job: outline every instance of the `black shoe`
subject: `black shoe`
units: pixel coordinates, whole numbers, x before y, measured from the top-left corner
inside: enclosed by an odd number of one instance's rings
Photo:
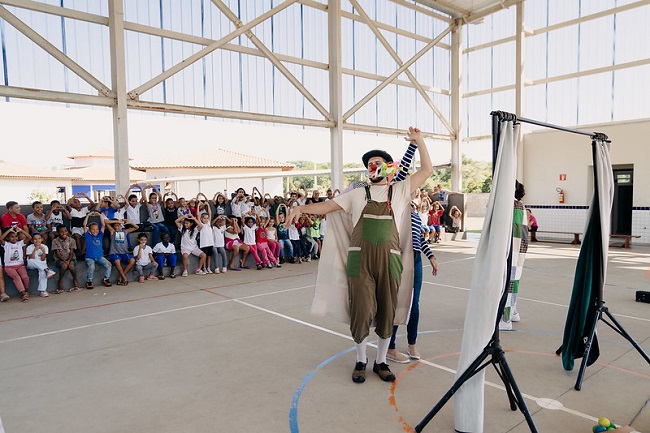
[[[364,383],[366,378],[365,370],[366,370],[367,363],[359,362],[357,362],[353,371],[352,376],[352,381],[356,383]]]
[[[389,366],[385,363],[377,364],[375,361],[373,368],[373,372],[379,375],[380,378],[384,381],[389,382],[393,382],[395,379],[395,375],[390,371]]]

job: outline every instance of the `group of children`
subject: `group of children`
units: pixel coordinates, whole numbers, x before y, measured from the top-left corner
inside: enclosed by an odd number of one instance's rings
[[[182,276],[188,276],[189,256],[194,255],[199,259],[195,273],[201,275],[248,269],[246,262],[249,253],[253,256],[257,269],[280,267],[283,262],[299,263],[319,258],[325,222],[319,215],[304,216],[297,224],[285,225],[285,217],[289,212],[288,206],[299,205],[299,201],[291,196],[278,200],[247,196],[241,187],[229,201],[218,192],[211,201],[199,199],[202,194],[188,201],[184,199],[163,198],[155,187],[150,185],[140,187],[143,198],[146,187],[154,188],[147,202],[140,202],[134,194],[129,195],[123,208],[116,198],[104,197],[97,204],[85,194],[74,195],[64,207],[57,199],[51,202],[49,211],[44,214],[42,202],[33,202],[32,211],[25,219],[17,202],[7,202],[7,213],[2,216],[2,233],[0,240],[3,250],[3,263],[0,267],[0,301],[5,302],[10,298],[5,291],[4,272],[13,280],[23,302],[29,301],[29,278],[26,269],[37,269],[39,277],[38,293],[42,297],[48,297],[47,280],[58,273],[48,265],[49,252],[59,275],[55,293],[64,293],[64,275],[69,272],[72,278],[72,286],[66,290],[71,292],[80,290],[76,265],[79,260],[84,260],[87,269],[85,289],[93,289],[93,278],[96,266],[103,268],[102,284],[107,287],[113,286],[110,280],[113,267],[117,272],[117,284],[125,286],[129,283],[128,274],[133,268],[137,272],[139,281],[164,279],[163,267],[170,266],[169,278],[176,278],[177,252],[174,242],[177,232],[182,262]],[[139,207],[146,203],[150,217],[141,224]],[[130,233],[137,233],[137,244],[131,247]],[[153,231],[153,247],[149,245],[148,231]],[[157,224],[157,230],[142,230]],[[82,207],[82,197],[89,202]],[[226,252],[231,251],[230,260]]]

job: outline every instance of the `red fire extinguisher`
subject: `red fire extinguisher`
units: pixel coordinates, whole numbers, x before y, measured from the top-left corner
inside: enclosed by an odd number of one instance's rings
[[[564,191],[560,188],[556,188],[556,190],[558,193],[558,200],[560,204],[563,204],[565,201],[565,196]]]

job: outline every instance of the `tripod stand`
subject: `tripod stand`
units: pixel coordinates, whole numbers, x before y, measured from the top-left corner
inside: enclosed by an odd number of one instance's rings
[[[579,371],[576,383],[574,387],[577,391],[581,390],[584,375],[588,362],[589,356],[595,335],[596,327],[598,320],[602,320],[607,325],[620,335],[630,342],[634,348],[638,351],[645,360],[650,364],[650,358],[645,352],[637,343],[626,331],[623,327],[614,317],[604,305],[605,302],[600,299],[598,301],[598,307],[595,312],[595,318],[588,338],[585,343],[585,350]],[[608,322],[603,316],[604,313],[613,323]]]
[[[526,405],[505,358],[505,353],[500,345],[499,334],[499,322],[502,316],[507,299],[509,285],[511,274],[512,252],[512,240],[507,263],[507,269],[506,286],[501,296],[493,335],[481,353],[454,383],[448,391],[415,428],[415,432],[420,432],[463,385],[467,381],[489,365],[493,365],[505,387],[512,411],[519,409],[525,418],[532,433],[537,433],[536,427]]]

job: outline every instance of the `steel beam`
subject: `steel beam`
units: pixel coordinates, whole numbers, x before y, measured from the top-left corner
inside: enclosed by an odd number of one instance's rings
[[[109,31],[111,66],[111,75],[113,86],[113,91],[116,97],[112,112],[113,116],[113,130],[115,175],[116,189],[118,194],[127,190],[131,184],[130,178],[127,111],[127,101],[125,43],[123,0],[112,0],[108,2],[109,8]]]
[[[253,33],[250,29],[244,33],[251,41],[264,55],[295,87],[327,120],[333,120],[329,112],[320,103],[284,65],[279,60]],[[220,0],[211,0],[229,20],[235,24],[236,28],[240,28],[244,25],[234,13]]]
[[[78,64],[22,21],[12,14],[4,7],[0,5],[0,17],[19,31],[56,59],[105,96],[113,96],[109,88]]]
[[[350,2],[362,18],[364,23],[368,25],[376,37],[399,66],[403,66],[404,63],[383,35],[374,24],[363,8],[360,5],[357,0],[349,0]],[[419,83],[414,75],[407,69],[405,72],[410,81],[416,88],[418,92],[429,106],[445,127],[450,133],[454,133],[453,129],[440,110],[436,106],[431,98]]]
[[[451,112],[452,126],[455,131],[451,140],[451,187],[452,191],[461,192],[463,187],[462,182],[462,153],[460,148],[462,143],[461,136],[462,129],[461,104],[462,100],[461,95],[462,71],[462,22],[458,20],[451,37],[452,41],[451,60],[450,70],[451,74]]]
[[[330,130],[331,179],[332,188],[343,188],[343,121],[342,90],[342,69],[341,71],[342,59],[341,50],[342,44],[341,21],[341,0],[328,0],[328,49],[329,67],[330,113],[334,122]]]
[[[343,129],[353,131],[373,133],[388,135],[405,136],[405,130],[403,129],[382,127],[378,126],[361,124],[357,124],[343,123]],[[452,137],[449,135],[447,135],[423,131],[422,133],[423,137],[428,138],[449,141]]]
[[[47,4],[30,0],[0,0],[0,4],[17,7],[23,9],[35,11],[58,16],[99,24],[106,26],[108,26],[108,18],[103,16],[89,13],[67,8]]]
[[[178,63],[162,73],[133,90],[129,92],[130,99],[137,99],[140,95],[156,86],[158,84],[196,62],[210,53],[218,49],[233,39],[243,34],[264,21],[297,1],[298,0],[285,0],[285,1],[220,39],[212,43],[201,50]]]
[[[331,121],[301,118],[236,111],[183,105],[136,100],[127,99],[128,108],[143,110],[165,113],[184,114],[208,117],[234,119],[260,122],[277,123],[304,126],[311,126],[325,128],[331,128],[335,123]]]
[[[96,106],[112,107],[114,104],[114,98],[96,95],[90,95],[74,93],[45,90],[32,88],[28,88],[8,86],[4,86],[0,85],[0,97],[5,97],[32,100],[45,101]]]
[[[407,69],[441,40],[450,32],[454,26],[450,26],[417,53],[410,59],[401,66],[392,74],[367,95],[344,114],[343,119],[345,121],[393,81],[402,73]]]

